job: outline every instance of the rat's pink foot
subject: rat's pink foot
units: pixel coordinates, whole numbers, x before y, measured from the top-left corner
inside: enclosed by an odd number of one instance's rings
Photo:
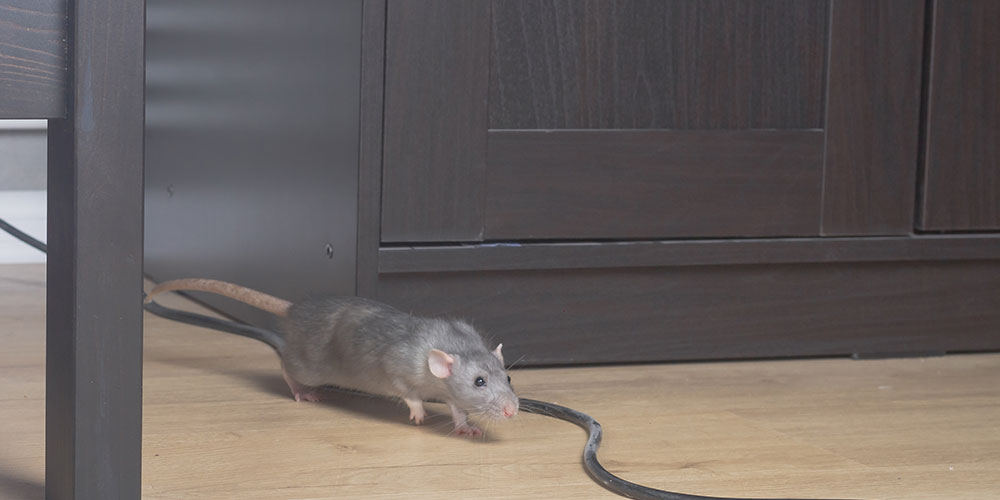
[[[285,371],[283,366],[282,373],[283,377],[292,393],[293,396],[296,402],[305,401],[312,402],[316,402],[320,401],[320,395],[318,390],[312,388],[298,383]]]
[[[307,390],[306,391],[294,392],[293,393],[296,402],[304,401],[311,402],[319,402],[321,398],[317,390]]]
[[[482,436],[482,430],[475,426],[468,424],[468,413],[452,403],[448,403],[452,411],[455,428],[454,432],[456,435],[474,437]]]
[[[455,430],[455,434],[460,436],[477,437],[482,436],[483,432],[480,428],[470,425],[466,424],[461,426],[456,426]]]
[[[426,417],[426,413],[423,406],[423,401],[419,399],[404,398],[404,401],[410,409],[410,420],[414,421],[415,424],[420,425]]]
[[[417,413],[411,410],[409,418],[410,420],[415,421],[413,422],[417,425],[423,424],[422,423],[425,418],[426,414],[424,413]]]

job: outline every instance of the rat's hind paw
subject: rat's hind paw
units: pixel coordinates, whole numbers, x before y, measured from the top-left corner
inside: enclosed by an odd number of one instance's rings
[[[318,389],[301,384],[295,381],[282,366],[282,374],[296,402],[305,401],[312,402],[316,402],[320,401],[320,394]]]
[[[311,402],[319,402],[321,399],[321,397],[317,390],[308,390],[310,391],[294,392],[293,394],[296,402],[304,401]]]
[[[461,436],[478,437],[483,435],[483,431],[479,428],[475,426],[466,424],[455,428],[455,434]]]

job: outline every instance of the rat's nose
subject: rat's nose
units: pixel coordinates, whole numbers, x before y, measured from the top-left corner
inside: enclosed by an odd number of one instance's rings
[[[505,405],[502,411],[504,416],[510,418],[508,417],[513,417],[517,412],[517,408],[515,405],[511,404],[506,404],[508,405]]]

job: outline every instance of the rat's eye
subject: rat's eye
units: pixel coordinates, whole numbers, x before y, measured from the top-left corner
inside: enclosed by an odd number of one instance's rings
[[[474,382],[475,387],[482,387],[486,385],[486,380],[482,377],[477,377]]]
[[[509,375],[507,376],[508,384],[511,384],[511,377]]]

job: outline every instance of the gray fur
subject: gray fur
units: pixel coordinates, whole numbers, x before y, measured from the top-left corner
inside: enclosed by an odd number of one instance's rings
[[[314,387],[330,385],[382,395],[421,400],[440,400],[461,411],[463,416],[456,416],[456,426],[470,412],[497,419],[502,417],[504,404],[517,408],[517,398],[510,385],[503,365],[472,326],[462,321],[416,317],[375,301],[353,297],[331,297],[304,301],[291,307],[282,322],[284,345],[279,351],[287,374],[301,384]],[[427,357],[433,348],[443,351],[455,359],[451,376],[440,379],[431,373]],[[481,388],[474,385],[476,377],[483,377],[487,384]]]

